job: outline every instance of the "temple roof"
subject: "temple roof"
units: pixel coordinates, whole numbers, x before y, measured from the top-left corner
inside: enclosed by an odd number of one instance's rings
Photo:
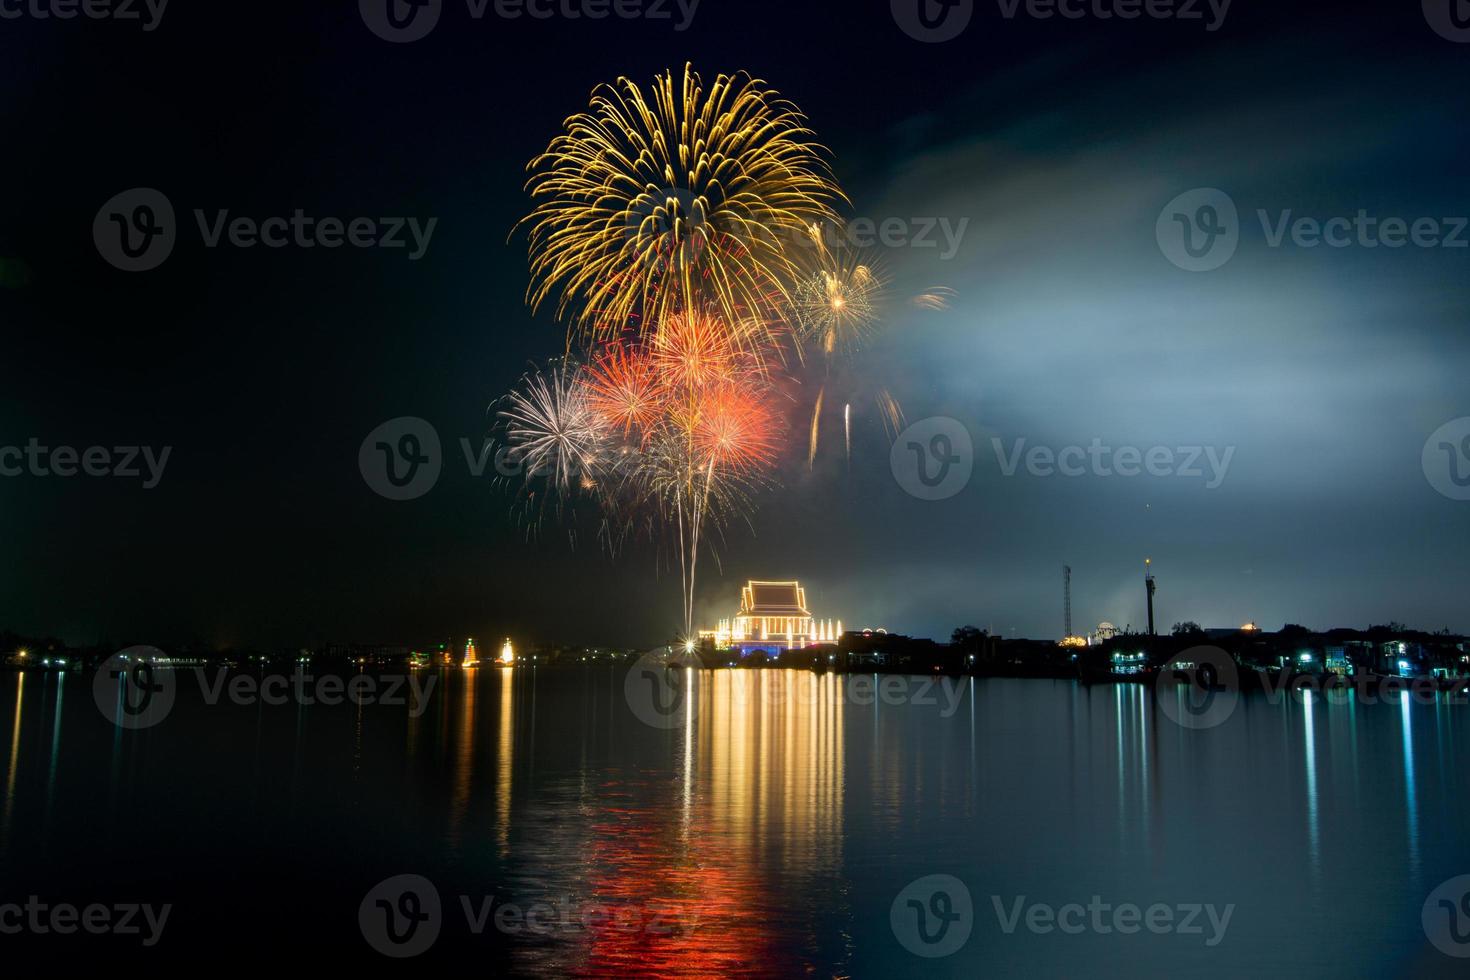
[[[741,608],[739,615],[760,617],[809,616],[805,604],[804,589],[795,581],[763,581],[751,580],[742,590]]]

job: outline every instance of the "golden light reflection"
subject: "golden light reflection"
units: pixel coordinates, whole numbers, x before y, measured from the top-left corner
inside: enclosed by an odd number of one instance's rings
[[[604,771],[601,780],[566,780],[560,797],[539,792],[520,815],[525,824],[545,829],[517,840],[517,854],[534,867],[536,893],[517,896],[519,901],[570,899],[572,908],[593,911],[585,927],[515,949],[518,966],[528,974],[550,976],[726,976],[747,972],[757,963],[762,973],[775,976],[802,969],[801,953],[777,944],[774,929],[789,925],[790,911],[776,903],[785,883],[771,880],[771,871],[823,881],[840,877],[844,787],[842,679],[793,671],[690,671],[696,708],[689,726],[669,732],[671,754],[664,768],[650,771],[637,766]],[[591,813],[589,822],[567,821],[560,815],[578,807]]]
[[[17,685],[12,736],[7,771],[7,779],[3,818],[0,822],[0,840],[8,845],[10,826],[15,800],[15,790],[18,762],[23,705],[23,693],[26,676],[26,671],[18,671],[17,676]]]
[[[499,729],[497,745],[496,790],[496,833],[500,854],[504,857],[509,851],[510,816],[511,812],[514,751],[514,674],[509,672],[497,672],[501,689]]]
[[[453,765],[453,787],[450,809],[448,834],[450,842],[457,846],[461,843],[463,825],[469,806],[472,793],[474,770],[474,731],[476,684],[476,675],[470,674],[465,676],[460,686],[461,702],[455,754]]]

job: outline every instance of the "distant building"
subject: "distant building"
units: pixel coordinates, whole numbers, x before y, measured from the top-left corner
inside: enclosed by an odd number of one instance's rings
[[[846,670],[903,670],[915,673],[927,673],[938,671],[957,673],[963,669],[964,654],[959,648],[936,643],[932,640],[872,629],[842,633],[838,642],[838,656]]]
[[[1111,654],[1111,671],[1116,676],[1129,676],[1143,674],[1149,672],[1149,666],[1147,654],[1141,651],[1117,651]]]
[[[835,642],[842,633],[841,620],[816,620],[807,608],[804,590],[798,581],[770,581],[750,580],[742,590],[740,609],[732,619],[722,619],[715,630],[701,630],[699,639],[712,642],[717,650],[738,650],[742,655],[760,651],[772,655],[817,644]]]

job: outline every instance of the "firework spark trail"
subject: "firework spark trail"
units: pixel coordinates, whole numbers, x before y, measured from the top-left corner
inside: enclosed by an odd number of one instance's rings
[[[794,306],[803,337],[815,343],[826,356],[831,357],[838,353],[854,353],[879,320],[877,301],[884,284],[868,264],[852,262],[844,266],[833,260],[799,282],[794,295]]]
[[[525,222],[530,227],[531,279],[528,300],[534,311],[555,294],[557,315],[594,339],[618,334],[632,325],[659,325],[671,314],[711,303],[727,322],[782,322],[796,268],[787,248],[813,222],[834,217],[833,206],[846,200],[830,174],[825,149],[815,143],[801,111],[748,74],[717,75],[708,87],[689,64],[678,79],[672,71],[656,76],[649,91],[626,77],[594,90],[589,110],[566,119],[564,132],[531,162],[527,188],[537,205]]]
[[[844,405],[843,419],[844,417],[844,432],[846,459],[849,466],[851,461],[851,434],[850,413],[851,405],[848,403]]]
[[[808,458],[808,469],[813,467],[818,445],[820,418],[825,391],[825,386],[819,390],[811,420],[810,427]]]

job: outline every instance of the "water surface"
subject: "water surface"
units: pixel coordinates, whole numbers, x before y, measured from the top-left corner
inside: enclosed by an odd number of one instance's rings
[[[208,704],[189,678],[165,720],[141,731],[121,731],[100,714],[85,675],[0,674],[0,901],[171,903],[174,909],[157,946],[118,936],[0,936],[0,948],[55,958],[83,956],[112,962],[383,965],[360,931],[359,904],[380,880],[406,873],[428,878],[443,902],[439,937],[413,964],[464,962],[500,975],[1123,976],[1459,974],[1461,965],[1430,946],[1419,919],[1427,894],[1445,879],[1470,872],[1470,786],[1461,769],[1470,733],[1465,704],[1368,704],[1247,697],[1222,727],[1192,732],[1170,722],[1147,687],[1036,680],[954,680],[949,690],[908,681],[885,698],[840,677],[791,671],[690,672],[697,711],[668,730],[643,724],[624,699],[624,665],[442,673],[418,717],[406,706]],[[1223,936],[1199,935],[1005,930],[996,909],[1088,902],[1234,907]],[[972,933],[956,954],[924,960],[907,951],[890,922],[890,906],[911,881],[938,873],[960,879],[974,902]]]

